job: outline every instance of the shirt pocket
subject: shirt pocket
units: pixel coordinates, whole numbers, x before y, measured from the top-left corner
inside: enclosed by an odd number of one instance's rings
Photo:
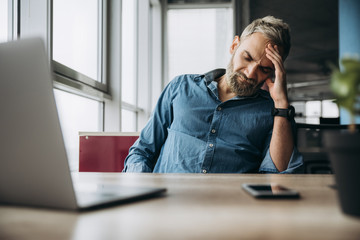
[[[180,164],[184,165],[184,167],[193,165],[203,161],[205,151],[204,150],[206,147],[206,143],[202,140],[187,134],[183,133],[179,131],[168,128],[168,136],[163,149],[163,157],[167,158],[168,161],[172,161],[173,163]]]

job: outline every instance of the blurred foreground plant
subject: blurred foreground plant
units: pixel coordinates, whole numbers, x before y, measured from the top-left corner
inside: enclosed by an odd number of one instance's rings
[[[355,116],[360,114],[360,60],[351,58],[344,58],[341,60],[341,64],[343,67],[342,71],[336,68],[333,68],[333,72],[331,78],[331,88],[336,97],[336,102],[339,106],[344,108],[348,110],[351,118],[350,131],[353,132],[355,131]]]

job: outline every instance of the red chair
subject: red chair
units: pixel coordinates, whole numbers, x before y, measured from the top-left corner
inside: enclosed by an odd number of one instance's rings
[[[138,138],[140,133],[101,133],[95,132],[91,133],[81,132],[79,134],[79,144],[80,142],[79,151],[79,172],[121,172],[124,167],[124,161],[127,155],[128,155],[129,149]]]

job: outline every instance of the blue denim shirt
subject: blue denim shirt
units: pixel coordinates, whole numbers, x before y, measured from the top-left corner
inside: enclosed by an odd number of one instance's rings
[[[225,69],[218,69],[203,75],[183,75],[177,77],[169,83],[161,95],[149,121],[141,133],[139,138],[130,149],[125,162],[124,172],[188,173],[278,173],[269,153],[269,148],[274,120],[272,115],[273,101],[268,92],[261,90],[255,95],[251,97],[235,97],[225,102],[221,102],[219,98],[216,79],[225,73]],[[294,148],[288,167],[283,173],[297,173],[303,171],[303,160],[301,154]]]

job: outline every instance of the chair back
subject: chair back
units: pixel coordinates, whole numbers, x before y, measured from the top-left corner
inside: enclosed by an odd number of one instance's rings
[[[123,171],[125,158],[128,156],[129,149],[139,137],[139,132],[127,133],[121,133],[87,132],[79,132],[79,140],[80,144],[79,149],[79,172],[119,172]]]

